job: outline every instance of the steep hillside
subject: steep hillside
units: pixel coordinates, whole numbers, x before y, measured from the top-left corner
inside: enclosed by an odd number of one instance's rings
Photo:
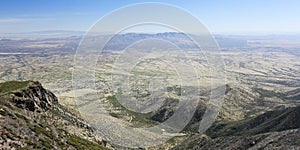
[[[238,136],[244,135],[242,136],[252,135],[269,132],[281,131],[300,128],[300,120],[297,118],[300,114],[300,106],[292,108],[286,108],[286,109],[267,112],[254,118],[238,121],[221,121],[214,124],[207,132],[208,135],[212,137],[227,136],[233,135]]]
[[[40,83],[36,81],[25,81],[21,82],[15,81],[8,81],[10,82],[0,83],[0,147],[4,149],[12,149],[14,148],[19,149],[23,148],[24,149],[105,149],[105,146],[109,146],[100,137],[96,135],[91,127],[79,118],[67,111],[64,107],[59,104],[55,95],[48,90],[44,89]]]
[[[264,148],[269,149],[273,149],[277,148],[282,149],[300,149],[300,129],[300,122],[298,118],[300,114],[300,106],[292,108],[288,108],[281,110],[267,112],[263,114],[253,118],[245,120],[237,121],[221,121],[216,123],[207,131],[205,135],[194,134],[187,138],[186,140],[173,149],[246,149],[250,148],[257,149]]]
[[[284,149],[282,150],[289,149],[300,149],[300,129],[295,129],[293,130],[289,130],[278,132],[272,132],[261,134],[250,136],[227,136],[215,138],[211,138],[206,135],[192,135],[189,137],[178,146],[172,148],[173,150],[190,149],[196,150],[203,149],[213,149],[220,150],[227,149],[225,150],[240,149],[247,149],[251,150],[264,149]]]

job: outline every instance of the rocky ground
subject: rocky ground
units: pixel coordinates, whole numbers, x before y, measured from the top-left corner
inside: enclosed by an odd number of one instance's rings
[[[64,107],[59,104],[56,96],[48,90],[44,89],[40,83],[36,81],[25,81],[21,82],[17,81],[9,81],[11,82],[0,83],[0,120],[1,124],[0,129],[0,145],[1,149],[91,149],[105,149],[105,146],[109,146],[95,132],[92,127],[91,127],[80,118],[67,111]]]

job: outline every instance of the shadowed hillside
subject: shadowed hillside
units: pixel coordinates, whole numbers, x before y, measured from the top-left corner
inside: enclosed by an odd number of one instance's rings
[[[184,141],[179,145],[172,149],[298,149],[300,146],[300,129],[299,131],[300,125],[299,117],[300,113],[300,106],[292,108],[287,108],[283,110],[271,111],[250,119],[232,122],[227,121],[223,121],[215,123],[206,133],[202,135],[198,134],[191,135]]]

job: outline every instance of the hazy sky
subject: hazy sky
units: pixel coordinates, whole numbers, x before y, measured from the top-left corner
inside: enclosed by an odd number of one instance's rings
[[[182,8],[188,11],[199,19],[211,32],[218,33],[275,33],[300,33],[300,0],[245,0],[241,1],[235,0],[163,0],[152,1],[153,2],[160,2],[174,5]],[[78,30],[85,31],[91,27],[99,18],[113,10],[126,5],[144,2],[148,2],[150,1],[124,0],[115,1],[103,0],[4,0],[0,2],[0,33],[11,33],[50,30]]]

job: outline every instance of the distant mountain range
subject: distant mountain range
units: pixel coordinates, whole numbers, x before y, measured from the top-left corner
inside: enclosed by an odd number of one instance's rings
[[[157,33],[153,34],[145,33],[128,33],[115,35],[110,41],[106,47],[106,49],[115,50],[123,49],[125,47],[132,43],[140,40],[152,38],[155,39],[159,39],[168,40],[176,44],[181,48],[186,49],[194,49],[198,47],[193,42],[187,35],[183,33],[171,32],[166,32],[164,33]],[[76,31],[54,30],[50,30],[48,31],[37,31],[33,32],[15,33],[10,33],[0,34],[0,38],[4,39],[15,38],[64,38],[74,36],[81,37],[86,33],[82,31]],[[247,40],[239,38],[220,36],[222,35],[214,35],[214,36],[220,47],[243,47],[247,45]],[[93,36],[95,35],[99,36],[112,35],[109,33],[96,33],[94,34],[88,34]]]

